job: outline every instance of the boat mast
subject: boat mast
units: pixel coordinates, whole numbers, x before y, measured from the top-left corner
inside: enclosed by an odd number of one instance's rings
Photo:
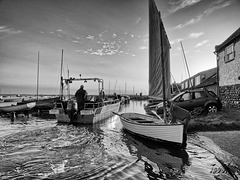
[[[161,47],[161,54],[160,56],[161,60],[162,76],[163,92],[162,90],[163,94],[163,118],[165,123],[167,122],[166,117],[166,94],[165,77],[164,58],[163,51],[164,53],[163,40],[163,25],[160,12],[159,11],[160,27],[160,31]]]
[[[182,49],[185,62],[188,74],[191,87],[193,88],[193,85],[190,79],[190,74],[188,66],[186,59],[185,53],[183,47],[182,43],[180,40],[181,47]]]
[[[62,73],[63,65],[63,48],[62,50],[61,63],[60,76],[60,100],[64,99],[63,98],[63,77]]]
[[[38,58],[37,71],[37,99],[38,101],[38,96],[39,82],[39,61],[40,55],[38,50]]]

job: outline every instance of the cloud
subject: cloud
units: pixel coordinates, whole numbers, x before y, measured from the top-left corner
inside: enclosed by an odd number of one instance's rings
[[[211,6],[202,13],[204,14],[201,14],[198,16],[197,17],[185,22],[185,23],[177,25],[177,26],[173,28],[176,29],[181,29],[187,26],[192,25],[197,23],[201,20],[204,15],[208,15],[219,9],[221,9],[228,6],[232,3],[230,0],[227,1],[223,0],[216,0],[218,1],[214,1],[208,6]],[[181,2],[181,5],[179,5],[179,9],[181,6],[182,8],[187,7],[183,5],[183,4],[187,5],[188,3],[192,6],[191,1],[193,3],[195,2],[196,3],[200,1],[201,0],[196,0],[196,2],[193,0],[189,0],[191,2],[187,2],[184,1],[189,1],[187,0],[183,0],[179,2]]]
[[[184,24],[180,24],[173,28],[176,29],[181,29],[187,26],[197,23],[201,20],[203,15],[200,15],[195,18],[185,22]]]
[[[195,45],[196,48],[202,46],[208,42],[210,40],[206,40],[202,41],[199,43]]]
[[[7,28],[7,26],[0,26],[0,33],[14,34],[17,34],[23,32],[20,30],[16,30],[13,28]]]
[[[135,23],[135,24],[139,24],[139,22],[140,22],[142,18],[140,17],[138,17]]]
[[[170,13],[174,13],[189,6],[195,5],[196,4],[200,2],[201,1],[203,0],[172,0],[168,3],[172,5],[172,7],[169,11]]]
[[[145,46],[144,46],[139,47],[140,50],[144,50],[149,48]]]
[[[178,38],[180,39],[177,39],[170,41],[170,44],[173,45],[177,43],[180,43],[178,42],[185,40],[182,38]]]
[[[192,33],[188,36],[191,38],[197,38],[204,34],[204,32],[199,32],[197,33]]]
[[[218,1],[212,2],[210,6],[212,6],[203,12],[207,15],[208,15],[215,11],[219,9],[221,9],[230,5],[231,3],[231,1],[219,0]]]

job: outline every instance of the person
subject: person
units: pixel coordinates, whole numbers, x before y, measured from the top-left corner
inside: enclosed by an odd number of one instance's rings
[[[186,148],[187,144],[187,131],[188,127],[191,117],[191,116],[190,112],[185,109],[182,108],[173,103],[174,102],[167,101],[167,108],[169,111],[170,115],[172,119],[171,118],[171,123],[176,123],[178,119],[179,120],[182,121],[182,122],[184,126],[183,133],[183,139],[181,147],[184,149]]]
[[[80,114],[80,112],[83,108],[84,110],[85,100],[87,96],[87,93],[85,89],[84,91],[84,86],[82,85],[81,84],[80,89],[77,90],[75,94],[76,100],[77,100],[77,104],[78,108],[77,107],[78,111],[78,114]]]

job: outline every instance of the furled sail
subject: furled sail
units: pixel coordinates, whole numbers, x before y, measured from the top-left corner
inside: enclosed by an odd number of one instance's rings
[[[165,82],[165,99],[169,99],[171,95],[170,79],[170,44],[162,22],[160,13],[157,8],[155,3],[154,0],[149,0],[149,96],[153,98],[162,99],[163,99],[163,95],[164,87],[163,83]]]

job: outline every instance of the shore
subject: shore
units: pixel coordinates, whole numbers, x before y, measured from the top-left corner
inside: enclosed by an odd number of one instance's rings
[[[240,140],[239,142],[240,136],[240,109],[232,108],[223,108],[222,110],[216,113],[209,114],[207,115],[203,115],[192,118],[189,124],[189,127],[188,132],[191,133],[197,132],[199,135],[204,136],[209,138],[222,149],[239,158],[240,160]]]
[[[222,110],[215,113],[213,113],[206,115],[200,115],[192,118],[189,124],[188,131],[189,133],[193,132],[212,131],[221,131],[236,130],[240,130],[240,109],[234,108],[223,108]]]

